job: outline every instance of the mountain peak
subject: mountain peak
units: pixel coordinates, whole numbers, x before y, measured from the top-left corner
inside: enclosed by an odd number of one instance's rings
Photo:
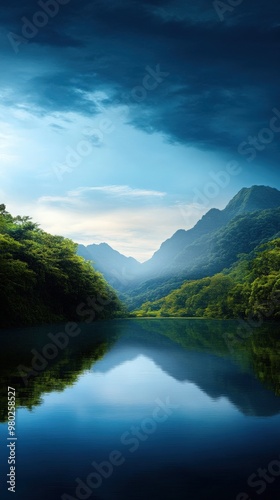
[[[255,185],[249,188],[242,188],[226,206],[225,211],[227,214],[231,214],[238,215],[258,210],[276,208],[280,206],[280,191],[275,188],[272,188],[268,186],[259,185]]]
[[[78,254],[88,260],[92,261],[95,269],[103,274],[107,281],[114,287],[118,289],[121,288],[136,277],[142,265],[135,259],[131,257],[126,257],[106,243],[104,242],[99,244],[91,244],[86,247],[82,245],[78,245]]]

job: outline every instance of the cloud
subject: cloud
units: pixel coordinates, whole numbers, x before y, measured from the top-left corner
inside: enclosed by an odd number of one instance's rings
[[[35,202],[38,206],[43,208],[47,211],[53,208],[60,210],[69,210],[83,213],[83,218],[85,213],[92,215],[96,218],[96,214],[110,214],[114,212],[118,212],[123,209],[126,210],[142,209],[149,206],[152,209],[158,206],[163,207],[162,201],[167,193],[151,190],[138,189],[123,185],[110,185],[112,186],[88,187],[82,187],[69,191],[64,195],[45,195],[38,198]]]
[[[170,238],[174,232],[181,228],[191,228],[207,209],[203,210],[195,204],[186,204],[173,201],[165,198],[164,193],[121,186],[104,186],[105,190],[101,192],[102,198],[94,199],[84,197],[88,189],[80,188],[68,192],[63,196],[42,196],[30,202],[15,199],[9,201],[7,208],[13,214],[28,214],[46,231],[52,234],[58,234],[70,238],[79,243],[87,244],[106,242],[120,252],[143,261],[151,257],[165,239]],[[127,197],[133,200],[129,205],[121,201]],[[114,203],[108,203],[107,199],[108,195],[112,196]],[[153,201],[149,201],[151,196]]]
[[[14,52],[7,36],[11,30],[21,36],[23,27],[22,16],[32,21],[40,6],[34,0],[2,2],[3,7],[0,21],[1,59],[4,70],[0,73],[0,87],[2,126],[1,188],[5,187],[4,200],[11,211],[17,206],[17,212],[30,214],[50,231],[69,235],[80,241],[107,241],[127,253],[140,254],[139,247],[146,256],[180,227],[189,227],[199,218],[196,207],[185,203],[193,198],[192,189],[202,190],[212,181],[211,172],[224,169],[228,160],[238,160],[242,165],[242,176],[232,180],[229,188],[221,189],[221,199],[233,193],[236,185],[253,184],[260,171],[262,184],[270,178],[279,183],[280,141],[275,133],[275,140],[258,153],[256,162],[250,164],[237,151],[238,145],[268,126],[274,108],[280,109],[279,86],[280,69],[278,58],[280,39],[279,19],[280,5],[274,0],[244,1],[225,16],[225,21],[221,24],[210,0],[85,0],[72,0],[60,8],[59,13],[48,21],[28,43],[20,45],[18,55]],[[70,149],[76,153],[82,140],[97,146],[58,182],[52,166],[67,163]],[[106,119],[112,121],[112,132],[104,132]],[[220,201],[211,200],[215,206]]]
[[[59,206],[47,197],[31,205],[20,206],[15,203],[9,205],[15,213],[27,213],[32,216],[34,220],[39,222],[42,228],[52,234],[58,234],[70,238],[79,243],[87,244],[106,242],[120,252],[128,256],[132,256],[141,261],[146,260],[151,257],[165,239],[169,238],[179,228],[191,228],[201,215],[196,206],[183,211],[181,205],[179,208],[176,204],[165,206],[134,206],[127,209],[122,206],[107,210],[101,207],[97,210],[84,210],[83,206],[67,206],[59,201]]]
[[[51,206],[52,205],[56,205],[62,207],[69,205],[76,207],[80,205],[79,200],[73,197],[69,196],[43,196],[38,199],[38,204],[43,205],[47,205]]]
[[[211,2],[207,0],[189,1],[112,1],[108,2],[71,0],[68,5],[62,6],[59,13],[27,45],[21,47],[16,67],[20,72],[20,86],[18,78],[9,78],[9,85],[15,89],[13,100],[22,99],[24,103],[40,107],[42,114],[56,111],[73,112],[91,116],[99,112],[98,105],[87,97],[95,92],[104,92],[109,96],[102,101],[104,108],[115,102],[124,103],[130,110],[129,122],[134,126],[149,133],[162,132],[170,142],[177,142],[207,150],[222,150],[236,153],[239,143],[266,126],[273,107],[280,106],[278,84],[280,70],[278,62],[278,49],[280,41],[280,30],[274,20],[279,18],[280,6],[273,0],[259,0],[257,5],[252,2],[243,2],[227,15],[224,23],[220,22]],[[38,6],[29,0],[23,6],[14,1],[7,6],[2,21],[2,30],[9,26],[20,33],[22,14],[31,19]],[[133,97],[134,88],[142,86],[147,65],[154,68],[159,64],[170,76],[153,90],[149,91],[143,100],[137,102]],[[267,148],[265,152],[266,161],[279,164],[280,146],[275,149]],[[14,54],[9,46],[4,52],[5,62],[14,61]],[[6,75],[2,74],[0,81],[7,83]],[[44,57],[44,67],[39,57]]]
[[[88,187],[84,187],[78,188],[68,193],[69,196],[76,197],[82,195],[86,193],[95,192],[99,192],[109,196],[116,197],[140,198],[145,197],[158,197],[162,198],[162,197],[166,196],[166,193],[158,191],[132,188],[128,186],[124,185],[108,185],[110,186]]]

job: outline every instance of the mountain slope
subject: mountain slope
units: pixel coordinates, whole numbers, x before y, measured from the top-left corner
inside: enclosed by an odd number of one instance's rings
[[[223,210],[212,208],[197,223],[191,230],[180,229],[169,239],[165,241],[151,259],[141,264],[134,259],[125,257],[104,243],[99,245],[79,246],[78,254],[91,261],[96,269],[102,272],[107,281],[117,290],[121,293],[122,298],[131,310],[140,307],[143,302],[156,300],[168,294],[173,290],[177,288],[187,279],[197,279],[213,275],[232,265],[237,260],[240,253],[248,254],[259,245],[279,236],[280,232],[280,191],[274,188],[263,186],[254,186],[250,188],[243,188],[236,194]]]
[[[268,241],[276,236],[280,230],[280,208],[277,209],[261,210],[244,215],[240,215],[236,217],[224,227],[211,235],[202,237],[186,248],[175,258],[169,269],[170,274],[180,271],[182,272],[195,273],[197,276],[202,275],[211,275],[222,270],[223,268],[231,266],[237,259],[239,254],[244,253],[249,253],[260,244]]]
[[[224,210],[212,209],[205,214],[192,229],[186,231],[182,230],[177,231],[173,236],[162,244],[160,248],[149,261],[145,262],[142,266],[142,274],[149,274],[149,276],[157,274],[167,274],[176,272],[176,263],[178,263],[178,271],[182,271],[182,263],[179,257],[180,253],[203,236],[210,235],[226,225],[238,215],[243,215],[258,210],[265,210],[280,207],[280,191],[274,188],[262,186],[254,186],[250,188],[243,188],[228,204]],[[190,258],[195,257],[195,253],[190,253]],[[169,265],[173,262],[172,266]]]
[[[248,254],[261,244],[278,237],[280,232],[280,194],[278,190],[261,186],[254,186],[253,188],[241,190],[230,202],[223,211],[210,211],[197,224],[192,230],[183,232],[180,237],[190,242],[182,249],[182,244],[175,256],[170,253],[168,258],[167,244],[172,249],[176,248],[177,233],[169,240],[163,244],[158,254],[154,254],[154,259],[160,262],[160,271],[154,274],[150,273],[151,278],[140,283],[130,290],[126,302],[130,309],[139,308],[144,301],[154,301],[166,295],[178,287],[187,279],[197,279],[213,275],[232,265],[238,259],[238,255],[242,253]],[[205,228],[205,221],[210,222]],[[219,212],[219,223],[216,217]],[[194,237],[195,232],[200,237]],[[256,207],[261,207],[256,211]]]
[[[140,316],[181,316],[223,318],[256,317],[258,323],[268,318],[278,320],[280,316],[280,239],[276,239],[266,244],[261,246],[249,256],[242,256],[237,263],[228,271],[196,280],[185,281],[180,288],[174,290],[168,295],[154,302],[146,302],[136,314]]]
[[[114,287],[121,291],[124,288],[139,275],[141,268],[141,264],[135,259],[131,257],[127,257],[115,250],[105,243],[98,244],[93,244],[88,246],[80,245],[78,247],[78,255],[79,255],[92,262],[96,270],[102,273],[107,281]]]
[[[224,211],[229,215],[233,216],[233,217],[258,210],[262,210],[275,208],[280,206],[280,191],[275,188],[268,187],[264,186],[253,186],[250,188],[244,188],[240,190],[237,194],[228,204]]]
[[[191,245],[198,238],[204,235],[212,232],[223,226],[227,222],[228,218],[222,211],[213,208],[203,216],[201,220],[190,230],[179,230],[169,239],[163,242],[159,250],[155,252],[151,259],[142,264],[142,276],[160,273],[164,267],[169,264],[171,260],[177,256],[187,245]]]

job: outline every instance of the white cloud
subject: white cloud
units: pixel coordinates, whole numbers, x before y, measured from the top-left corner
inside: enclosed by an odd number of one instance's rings
[[[166,193],[158,191],[152,190],[137,189],[124,185],[106,185],[108,186],[90,187],[81,187],[69,192],[68,195],[71,196],[79,196],[85,193],[90,192],[98,191],[107,195],[117,197],[162,197],[166,196]]]
[[[140,261],[149,259],[165,239],[170,238],[175,231],[181,228],[187,229],[193,226],[201,216],[201,212],[193,205],[184,206],[184,211],[181,205],[173,204],[168,205],[158,204],[140,205],[134,204],[128,207],[119,204],[110,207],[102,206],[91,206],[81,203],[79,198],[57,197],[46,196],[41,198],[34,203],[24,205],[14,202],[9,204],[9,210],[13,213],[29,214],[46,231],[52,234],[57,234],[70,238],[79,243],[88,244],[105,242],[125,255],[134,257]]]
[[[43,196],[38,199],[38,204],[41,205],[57,205],[61,207],[68,205],[70,205],[78,207],[80,203],[79,199],[75,197],[66,195],[67,196]]]
[[[39,205],[51,208],[55,206],[62,209],[66,207],[71,208],[82,209],[89,213],[99,211],[102,213],[114,210],[118,210],[122,207],[127,207],[127,202],[129,201],[130,206],[144,206],[148,203],[159,202],[166,196],[166,193],[158,191],[132,188],[125,185],[107,185],[109,186],[91,187],[82,187],[69,191],[65,195],[45,196],[41,196],[37,201]],[[94,196],[86,196],[94,193]]]

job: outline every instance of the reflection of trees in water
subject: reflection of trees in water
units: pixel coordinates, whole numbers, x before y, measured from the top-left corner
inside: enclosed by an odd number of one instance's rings
[[[19,365],[31,367],[32,358],[31,349],[35,349],[40,353],[49,340],[44,329],[28,329],[24,331],[9,332],[1,338],[2,344],[0,355],[0,374],[3,390],[0,396],[0,421],[5,421],[7,416],[7,386],[15,387],[17,396],[17,405],[31,409],[35,406],[41,404],[43,394],[55,391],[62,391],[76,382],[80,374],[89,369],[109,351],[118,338],[124,338],[129,342],[135,342],[144,347],[152,346],[156,350],[164,347],[168,349],[175,344],[178,348],[199,353],[206,353],[226,359],[229,355],[243,368],[252,367],[257,378],[267,387],[273,390],[275,394],[280,395],[280,325],[265,325],[260,329],[255,329],[252,335],[243,341],[235,342],[230,353],[225,338],[225,333],[235,335],[239,323],[232,321],[165,319],[141,319],[137,320],[121,320],[114,322],[107,322],[93,325],[83,326],[82,333],[77,337],[70,340],[68,348],[60,351],[56,359],[50,362],[45,370],[35,376],[29,376],[27,387],[17,370]]]
[[[9,350],[5,349],[1,350],[0,359],[0,374],[2,389],[0,395],[0,422],[7,420],[7,387],[10,386],[14,387],[16,391],[16,406],[28,408],[31,411],[33,407],[42,404],[42,395],[55,391],[62,391],[67,387],[75,384],[80,374],[91,368],[92,364],[99,360],[105,355],[113,341],[99,336],[89,335],[81,333],[76,339],[70,339],[69,346],[65,349],[60,351],[56,359],[48,362],[48,366],[42,371],[30,376],[24,381],[17,367],[22,366],[32,369],[32,356],[31,349],[35,349],[41,353],[45,344],[38,337],[38,342],[28,347],[24,344],[24,339]],[[11,356],[6,354],[11,352]]]
[[[270,388],[280,397],[280,325],[272,325],[271,327],[265,326],[262,333],[258,333],[250,338],[250,351],[253,369],[256,375],[264,384]]]
[[[172,319],[158,319],[148,320],[139,320],[142,324],[144,330],[152,332],[159,333],[169,338],[173,341],[179,344],[186,349],[193,350],[212,352],[217,355],[228,355],[228,349],[224,339],[224,335],[225,331],[230,329],[235,332],[236,328],[236,321],[231,321],[188,319],[189,320],[180,319],[176,320]]]
[[[231,336],[235,339],[241,339],[230,344],[230,352],[232,357],[243,367],[252,367],[253,371],[257,378],[276,394],[280,396],[280,323],[274,323],[265,324],[261,327],[252,329],[252,334],[242,340],[237,334],[239,325],[237,321],[205,320],[182,320],[166,319],[162,320],[158,319],[150,320],[139,320],[142,324],[142,328],[148,332],[159,333],[169,338],[180,345],[185,349],[211,353],[217,356],[229,356],[229,347],[225,339]]]

